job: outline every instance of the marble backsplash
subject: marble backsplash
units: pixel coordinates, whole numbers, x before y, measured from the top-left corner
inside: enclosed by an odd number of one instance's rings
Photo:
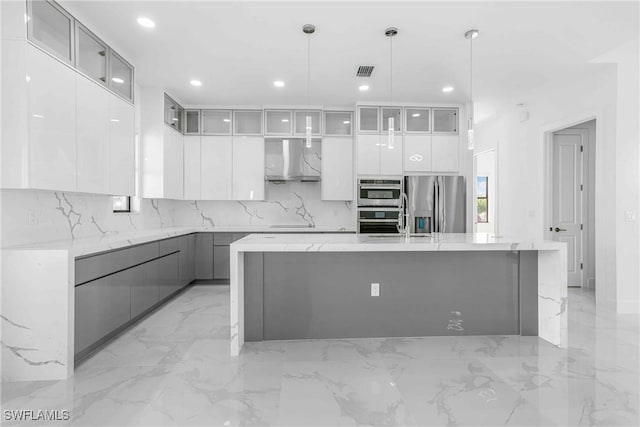
[[[142,199],[139,213],[112,213],[112,201],[111,196],[34,190],[0,190],[1,216],[1,243],[2,247],[26,244],[124,233],[138,230],[151,229],[182,225],[211,227],[267,227],[271,225],[298,225],[355,229],[355,212],[352,202],[321,201],[320,183],[267,184],[267,201],[179,201],[156,199]]]
[[[288,182],[283,184],[268,183],[266,189],[266,201],[190,201],[176,202],[174,213],[174,224],[180,226],[228,227],[241,226],[268,227],[272,225],[287,226],[334,227],[355,230],[355,217],[354,204],[349,201],[321,201],[321,183]]]
[[[69,239],[76,239],[104,235],[110,235],[139,230],[173,226],[174,210],[175,201],[147,199],[142,200],[140,211],[135,213],[112,213],[112,197],[103,195],[33,190],[1,190],[1,243],[3,247],[9,246]]]

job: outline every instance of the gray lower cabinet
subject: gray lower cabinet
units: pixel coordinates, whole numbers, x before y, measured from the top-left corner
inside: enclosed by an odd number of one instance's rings
[[[214,246],[213,251],[213,265],[214,279],[219,280],[230,279],[230,246]]]
[[[230,280],[230,244],[246,236],[248,233],[215,233],[213,244],[213,278],[217,280]]]
[[[195,241],[196,249],[196,279],[201,280],[211,280],[214,278],[213,263],[213,251],[214,237],[213,233],[197,233]]]
[[[78,259],[75,263],[76,268],[75,307],[75,353],[78,358],[88,354],[110,334],[147,311],[195,279],[196,269],[196,238],[193,234],[176,238],[172,238]],[[211,256],[213,246],[211,241]]]
[[[154,262],[150,262],[136,266],[130,269],[131,273],[131,317],[134,318],[142,313],[154,304],[156,299],[154,293],[148,285],[147,274],[148,266]]]
[[[125,270],[78,286],[75,290],[75,353],[85,350],[102,338],[128,322],[131,318],[130,302],[131,298],[131,270]]]
[[[181,286],[185,286],[192,282],[195,278],[195,255],[196,251],[195,244],[195,234],[193,234],[178,237],[179,261],[179,281]]]

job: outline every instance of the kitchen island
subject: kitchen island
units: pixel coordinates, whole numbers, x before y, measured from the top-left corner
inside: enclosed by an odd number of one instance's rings
[[[238,355],[245,341],[445,335],[537,335],[555,345],[566,347],[567,258],[565,245],[559,242],[522,240],[479,233],[451,233],[407,238],[393,235],[277,234],[250,235],[231,244],[231,354]]]

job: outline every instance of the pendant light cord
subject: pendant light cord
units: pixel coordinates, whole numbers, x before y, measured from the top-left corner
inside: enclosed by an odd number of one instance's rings
[[[473,102],[473,37],[471,37],[470,40],[470,101]]]
[[[310,81],[311,77],[310,68],[310,34],[307,34],[307,103],[309,107],[310,105]]]
[[[392,105],[393,101],[393,37],[390,37],[390,102]]]

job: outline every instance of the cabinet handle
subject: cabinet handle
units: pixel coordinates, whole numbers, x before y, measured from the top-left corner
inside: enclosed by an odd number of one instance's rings
[[[556,227],[554,230],[555,232],[566,231],[568,230],[564,229],[563,229]]]

